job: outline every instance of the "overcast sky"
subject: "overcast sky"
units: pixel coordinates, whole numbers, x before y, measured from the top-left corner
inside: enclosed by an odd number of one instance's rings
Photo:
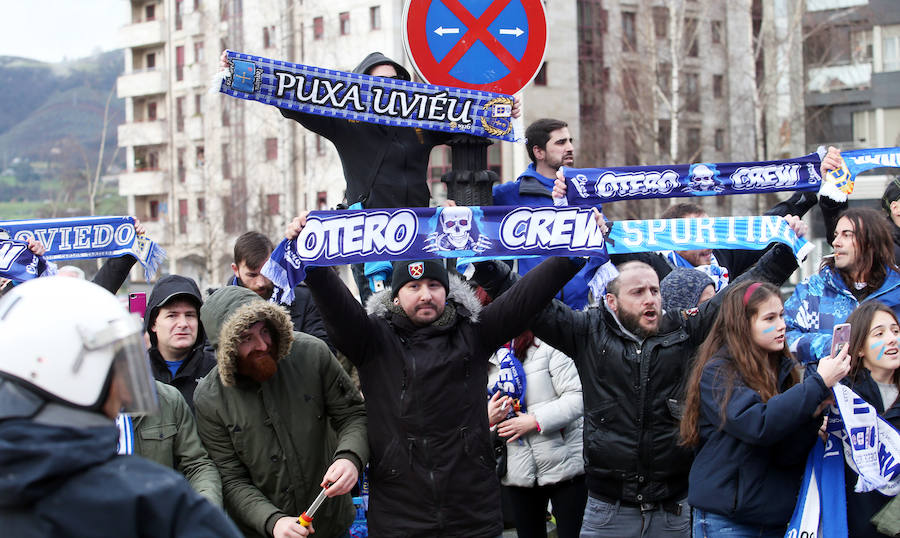
[[[0,0],[0,56],[18,56],[50,62],[55,62],[87,56],[99,50],[105,51],[117,48],[117,31],[128,22],[130,1],[126,0]]]

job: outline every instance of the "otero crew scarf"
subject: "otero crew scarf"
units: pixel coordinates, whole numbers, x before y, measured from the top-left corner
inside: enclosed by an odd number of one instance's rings
[[[0,277],[18,282],[23,282],[41,276],[49,276],[56,273],[54,264],[48,263],[43,256],[37,256],[29,250],[27,242],[10,239],[1,239],[0,244]]]
[[[400,127],[411,127],[488,137],[514,142],[521,140],[519,121],[514,121],[511,114],[514,101],[510,96],[482,91],[444,87],[303,65],[230,51],[225,51],[232,65],[227,73],[223,73],[219,91],[233,97],[254,101],[300,112]]]
[[[527,207],[485,206],[380,210],[315,211],[309,214],[306,225],[296,239],[279,243],[262,269],[263,274],[288,294],[285,299],[290,302],[293,288],[304,279],[306,266],[325,266],[386,260],[414,260],[438,258],[467,258],[471,261],[514,258],[526,256],[594,256],[601,262],[599,272],[609,272],[610,278],[616,272],[609,261],[609,253],[716,248],[764,249],[773,241],[785,243],[800,260],[814,247],[805,240],[797,237],[783,218],[773,216],[629,221],[614,222],[606,242],[595,222],[591,208],[567,207]]]
[[[855,178],[860,172],[876,168],[900,166],[900,147],[858,150],[843,152],[844,168],[828,172],[824,181],[819,173],[821,158],[815,153],[796,158],[761,162],[713,163],[582,169],[563,168],[567,186],[567,199],[571,205],[588,206],[617,201],[641,199],[768,193],[783,191],[809,191],[816,192],[840,202],[845,201],[853,189]]]
[[[32,238],[41,242],[47,250],[43,257],[50,261],[109,257],[134,256],[143,267],[146,280],[150,280],[165,257],[165,250],[144,235],[136,235],[134,227],[134,218],[125,216],[107,217],[92,217],[10,221],[0,222],[0,228],[7,230],[12,238],[21,241]]]

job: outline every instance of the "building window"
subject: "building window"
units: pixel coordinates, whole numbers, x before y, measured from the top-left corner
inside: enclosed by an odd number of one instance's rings
[[[622,93],[626,109],[631,110],[638,110],[639,106],[639,89],[638,70],[633,68],[626,68],[622,70]]]
[[[268,194],[266,198],[267,204],[267,214],[270,216],[275,216],[280,215],[280,194]]]
[[[541,66],[539,70],[534,79],[534,84],[537,86],[547,86],[547,75],[546,71],[547,69],[547,65],[545,61]]]
[[[691,112],[700,112],[700,106],[699,73],[686,73],[684,76],[684,85],[685,105],[687,110]]]
[[[155,221],[159,220],[160,213],[159,208],[160,205],[158,200],[149,200],[149,216],[151,221]]]
[[[195,115],[202,116],[203,112],[202,101],[202,94],[194,94]]]
[[[318,210],[328,210],[327,197],[327,193],[328,192],[324,191],[317,192],[317,197],[316,206]]]
[[[715,129],[715,138],[714,142],[716,151],[723,151],[725,144],[725,131],[722,129]]]
[[[698,128],[688,128],[686,134],[686,143],[687,159],[694,162],[702,160],[700,149],[701,148],[700,129]]]
[[[224,225],[226,233],[235,233],[237,230],[237,217],[232,198],[229,195],[221,199],[223,211]]]
[[[180,183],[185,183],[186,179],[186,169],[185,158],[186,148],[177,148],[177,171],[178,179]]]
[[[653,17],[655,34],[657,38],[663,39],[667,37],[668,33],[668,8],[663,6],[653,7]]]
[[[145,7],[145,21],[155,21],[155,4],[147,4]]]
[[[322,40],[324,33],[324,18],[320,16],[313,19],[313,36],[315,40]]]
[[[622,12],[622,50],[626,52],[635,52],[637,47],[636,22],[636,13],[632,12]]]
[[[663,159],[667,158],[670,152],[671,128],[670,120],[660,119],[658,123],[657,143],[660,155]]]
[[[896,71],[900,70],[900,36],[891,36],[883,39],[883,71]]]
[[[183,27],[183,0],[176,0],[175,5],[175,29],[180,31]]]
[[[157,121],[157,102],[149,102],[147,105],[147,117],[148,121]]]
[[[205,54],[204,43],[202,40],[193,42],[194,52],[194,62],[197,63],[204,61]]]
[[[666,63],[659,63],[657,70],[657,84],[660,90],[664,94],[668,96],[671,90],[671,82],[672,78],[671,65]]]
[[[184,108],[185,98],[182,96],[176,98],[176,132],[184,132]]]
[[[205,198],[199,197],[196,201],[197,211],[197,215],[198,219],[204,219],[206,216]]]
[[[178,199],[179,216],[178,225],[180,234],[187,234],[188,207],[188,199]]]
[[[322,137],[318,135],[315,136],[316,142],[316,151],[317,155],[324,155],[325,153],[324,145]]]
[[[184,78],[185,51],[185,46],[176,46],[176,80],[181,82]]]
[[[699,48],[698,43],[699,39],[698,32],[698,19],[694,18],[686,18],[684,22],[684,28],[683,41],[686,51],[687,56],[692,57],[698,57],[699,53]]]
[[[159,157],[157,152],[153,151],[148,153],[148,170],[159,170]]]
[[[632,129],[626,129],[625,138],[625,166],[636,166],[640,164],[639,152],[635,134]]]
[[[155,63],[155,58],[156,54],[154,53],[148,53],[145,58],[146,60],[146,68],[147,70],[151,70],[155,69],[156,64]]]
[[[713,98],[723,98],[723,81],[724,79],[723,75],[718,74],[714,74],[712,79],[713,83]]]
[[[340,35],[349,35],[350,31],[350,16],[349,12],[341,12],[339,15],[339,29]]]
[[[722,21],[713,20],[715,21],[711,21],[711,41],[713,44],[717,44],[721,43],[722,29]]]
[[[381,30],[381,13],[380,6],[371,6],[369,11],[370,19],[370,30]]]
[[[222,179],[231,179],[230,154],[229,144],[222,144]]]
[[[270,161],[277,159],[278,151],[278,138],[271,137],[265,139],[265,147],[266,159]]]
[[[275,26],[263,27],[263,48],[270,48],[274,47],[275,33]]]
[[[228,106],[223,104],[222,110],[221,123],[224,128],[230,126],[230,116]]]
[[[196,168],[203,168],[205,165],[205,151],[204,146],[196,146],[195,150]]]

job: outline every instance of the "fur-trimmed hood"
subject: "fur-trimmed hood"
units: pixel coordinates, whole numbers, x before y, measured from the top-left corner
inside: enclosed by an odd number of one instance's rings
[[[457,314],[468,319],[473,323],[477,323],[479,315],[483,307],[469,284],[462,280],[458,275],[449,274],[449,289],[447,306],[441,317],[434,321],[431,325],[451,325]],[[366,309],[368,314],[383,318],[388,318],[392,316],[401,316],[408,319],[404,311],[397,305],[393,303],[393,293],[389,287],[372,295],[366,302]]]
[[[284,307],[266,301],[249,289],[236,286],[227,286],[216,291],[203,305],[200,312],[202,322],[207,330],[210,343],[215,349],[219,376],[223,386],[235,386],[237,378],[238,345],[241,334],[259,321],[266,321],[275,342],[275,359],[280,360],[288,354],[293,340],[293,327],[289,314]]]

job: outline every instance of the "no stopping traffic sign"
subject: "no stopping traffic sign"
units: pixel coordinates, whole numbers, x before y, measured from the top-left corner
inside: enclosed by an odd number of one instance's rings
[[[404,45],[418,73],[428,82],[433,84],[512,94],[517,92],[530,82],[541,67],[546,49],[548,36],[545,9],[541,0],[410,0],[403,11]]]

